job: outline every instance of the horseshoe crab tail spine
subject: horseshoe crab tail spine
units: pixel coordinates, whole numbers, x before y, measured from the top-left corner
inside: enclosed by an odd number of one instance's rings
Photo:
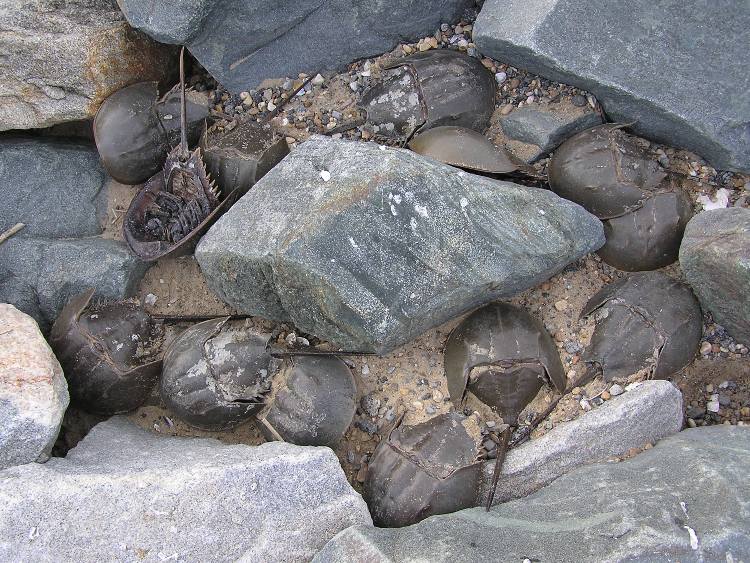
[[[179,67],[181,92],[181,118],[180,116],[181,134],[180,150],[182,158],[188,158],[187,126],[186,117],[185,77],[184,70],[184,55],[185,47],[183,46],[180,52],[180,63]]]

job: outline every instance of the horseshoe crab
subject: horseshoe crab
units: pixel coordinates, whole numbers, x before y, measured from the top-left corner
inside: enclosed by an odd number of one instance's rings
[[[432,515],[448,513],[473,506],[476,502],[482,467],[483,450],[481,445],[482,439],[477,416],[466,417],[458,413],[450,412],[413,426],[398,424],[377,447],[370,463],[365,484],[365,494],[375,525],[383,527],[402,527],[418,522]]]
[[[416,132],[443,125],[453,125],[467,127],[481,132],[487,128],[494,108],[495,96],[495,82],[491,73],[476,59],[455,51],[445,49],[422,52],[393,62],[385,67],[386,72],[383,80],[368,90],[362,97],[362,106],[369,122],[379,126],[381,134],[409,138]]]
[[[287,441],[298,445],[327,446],[334,447],[351,424],[356,408],[356,397],[357,389],[353,375],[345,363],[338,358],[330,356],[296,356],[286,360],[278,373],[274,375],[272,391],[266,399],[266,407],[256,415],[266,439]]]
[[[192,326],[175,339],[165,354],[160,389],[161,396],[166,405],[180,418],[193,426],[206,430],[225,430],[245,421],[261,409],[265,398],[271,388],[271,368],[272,358],[268,349],[270,335],[254,333],[244,328],[243,323],[225,317],[205,321]]]
[[[606,286],[591,298],[582,311],[581,316],[598,315],[598,319],[590,344],[582,355],[585,362],[601,368],[605,380],[626,377],[643,369],[648,369],[654,378],[666,378],[691,362],[698,348],[702,333],[702,315],[699,303],[689,287],[659,272],[643,272],[630,275]]]
[[[583,131],[564,142],[552,156],[549,166],[549,185],[558,195],[580,204],[603,221],[607,242],[598,252],[604,261],[620,269],[631,271],[657,269],[674,262],[677,258],[680,241],[687,223],[692,214],[692,205],[675,177],[668,174],[640,148],[633,138],[622,131],[623,125],[605,124]]]
[[[467,395],[471,395],[494,410],[506,423],[514,426],[520,413],[534,398],[545,382],[552,383],[561,393],[566,387],[566,376],[554,343],[542,324],[521,308],[510,304],[497,302],[481,308],[468,317],[451,332],[446,343],[444,354],[444,368],[450,397],[456,406],[460,407]]]
[[[94,119],[93,127],[95,140],[104,168],[118,182],[131,185],[140,184],[159,171],[172,146],[178,143],[180,138],[180,91],[178,87],[172,89],[162,98],[158,99],[158,82],[141,82],[124,88],[114,93],[103,102]],[[197,142],[209,113],[207,96],[190,90],[186,95],[186,118],[188,142],[192,144]]]
[[[98,306],[91,303],[94,288],[72,298],[63,309],[54,323],[50,336],[50,344],[63,368],[73,402],[88,412],[107,416],[134,410],[144,403],[156,383],[161,367],[161,359],[156,359],[145,351],[145,346],[155,335],[155,328],[150,316],[135,304],[117,303]]]

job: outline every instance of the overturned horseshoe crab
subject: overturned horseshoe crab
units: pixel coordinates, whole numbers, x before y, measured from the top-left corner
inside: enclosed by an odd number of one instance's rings
[[[627,271],[651,270],[663,267],[675,261],[684,229],[692,214],[692,205],[675,177],[668,174],[639,147],[633,138],[622,131],[623,125],[605,124],[583,131],[564,142],[552,156],[549,166],[549,185],[558,195],[580,204],[603,221],[607,243],[597,252],[609,264]]]
[[[161,360],[145,352],[145,347],[155,335],[155,328],[150,316],[135,304],[119,303],[97,306],[91,304],[94,288],[72,298],[63,309],[54,324],[50,336],[50,344],[63,368],[73,402],[88,412],[107,416],[134,410],[145,402],[154,386],[161,370]]]
[[[491,73],[476,59],[455,51],[441,49],[422,52],[396,61],[386,66],[383,80],[368,90],[362,97],[362,106],[366,113],[368,122],[380,126],[380,134],[409,138],[416,132],[443,125],[462,126],[482,132],[487,128],[494,108],[495,96],[495,81]]]
[[[352,421],[356,408],[356,385],[352,373],[343,361],[333,356],[300,356],[289,358],[274,376],[272,389],[266,400],[266,406],[256,415],[266,439],[287,441],[298,445],[327,446],[334,447],[340,440]]]
[[[446,343],[444,354],[444,368],[450,397],[456,406],[460,407],[467,395],[471,395],[494,410],[506,423],[514,426],[520,413],[534,398],[545,382],[552,384],[561,392],[566,388],[566,376],[554,342],[541,324],[523,309],[510,304],[497,302],[481,308],[467,318],[451,332]]]
[[[131,185],[140,184],[159,171],[172,147],[178,143],[180,138],[180,89],[175,87],[159,100],[156,82],[143,82],[128,86],[114,93],[103,102],[94,119],[93,127],[95,140],[104,168],[118,182]],[[192,144],[198,141],[205,120],[209,114],[207,96],[190,90],[186,95],[186,119],[188,143]]]
[[[482,469],[483,450],[481,445],[482,439],[477,416],[466,417],[458,413],[450,412],[413,426],[398,424],[378,446],[369,465],[365,486],[365,496],[375,524],[382,527],[400,527],[412,524],[434,515],[448,513],[473,506],[476,502]]]
[[[268,347],[270,335],[257,334],[245,329],[244,324],[225,317],[202,322],[192,326],[175,339],[165,354],[160,389],[161,396],[166,405],[180,418],[195,427],[207,430],[224,430],[246,421],[262,408],[264,399],[271,387],[270,365],[272,360]]]
[[[700,305],[689,287],[659,272],[643,272],[630,275],[606,286],[591,298],[582,311],[581,316],[598,315],[598,319],[590,344],[582,355],[585,362],[601,369],[605,380],[626,377],[643,369],[648,369],[654,378],[666,378],[691,362],[698,348],[702,333],[702,315]]]

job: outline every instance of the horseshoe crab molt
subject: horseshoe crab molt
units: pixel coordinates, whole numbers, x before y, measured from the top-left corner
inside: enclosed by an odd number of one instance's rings
[[[88,412],[107,416],[134,410],[145,402],[156,382],[161,368],[161,360],[147,351],[147,346],[156,335],[155,327],[150,316],[135,304],[125,303],[116,303],[97,306],[91,303],[94,288],[72,298],[63,309],[53,325],[50,337],[50,344],[63,368],[73,402]]]
[[[272,389],[266,400],[266,407],[256,415],[263,433],[268,440],[281,440],[300,445],[335,447],[351,424],[356,408],[356,384],[352,373],[343,361],[333,356],[309,356],[299,355],[285,360],[278,373],[274,375]]]
[[[477,59],[452,50],[438,49],[420,53],[398,60],[386,66],[383,80],[364,93],[361,103],[369,122],[379,126],[381,134],[409,138],[416,132],[443,125],[462,126],[482,132],[487,128],[494,108],[495,96],[495,81],[492,75]]]
[[[161,396],[166,405],[180,418],[193,426],[206,430],[222,430],[230,428],[247,420],[262,408],[263,402],[271,387],[270,365],[273,360],[268,349],[270,335],[254,333],[246,328],[243,321],[233,321],[225,317],[202,322],[192,326],[175,339],[165,354],[163,371],[160,383]]]
[[[142,82],[124,88],[109,96],[100,107],[94,119],[93,127],[95,140],[103,165],[109,174],[118,182],[131,185],[140,184],[158,172],[171,148],[180,141],[180,87],[173,88],[162,99],[158,99],[158,84],[154,82]],[[189,90],[186,94],[186,119],[188,144],[197,143],[209,113],[207,95]]]
[[[688,286],[671,278],[660,272],[643,272],[630,275],[606,286],[591,298],[582,311],[581,317],[592,315],[598,318],[591,342],[583,354],[584,362],[601,368],[605,380],[628,376],[647,368],[653,377],[661,379],[670,376],[691,362],[698,349],[702,333],[702,315],[699,303]]]
[[[566,377],[556,346],[542,324],[521,308],[507,303],[497,302],[479,309],[469,316],[451,332],[446,343],[444,354],[444,367],[449,394],[455,405],[460,408],[467,395],[472,395],[501,416],[506,424],[515,425],[519,414],[534,398],[544,383],[550,383],[562,394],[566,385]]]
[[[484,454],[478,416],[467,417],[455,412],[450,412],[413,426],[398,424],[377,447],[370,463],[365,484],[365,496],[375,524],[382,527],[402,527],[418,522],[430,516],[452,512],[473,506],[476,502]]]
[[[549,166],[549,182],[552,190],[562,197],[578,203],[602,220],[605,228],[606,243],[598,252],[604,261],[620,269],[630,271],[652,270],[665,266],[676,261],[683,232],[692,214],[692,205],[675,177],[668,174],[654,161],[649,158],[633,138],[622,131],[624,125],[606,124],[583,131],[564,142],[552,156]]]

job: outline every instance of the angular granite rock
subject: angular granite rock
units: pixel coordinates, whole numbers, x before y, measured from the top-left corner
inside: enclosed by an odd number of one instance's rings
[[[565,474],[583,465],[622,455],[632,448],[639,448],[677,433],[682,429],[684,416],[682,394],[671,382],[660,380],[645,382],[576,419],[559,425],[544,435],[510,451],[506,458],[494,499],[494,505],[527,496]],[[485,505],[494,467],[494,461],[485,462],[480,504]]]
[[[38,297],[34,286],[21,279],[7,269],[0,267],[0,303],[11,304],[20,311],[27,314],[40,324],[47,323],[40,310]]]
[[[65,410],[69,403],[68,388],[61,367],[34,320],[11,305],[0,303],[0,469],[47,459],[57,437]],[[4,540],[0,538],[0,546]]]
[[[102,232],[101,224],[105,214],[107,202],[105,185],[107,178],[94,145],[56,139],[5,137],[0,140],[0,188],[3,200],[0,206],[0,233],[20,221],[27,226],[15,237],[32,237],[65,238],[97,235]]]
[[[594,93],[611,120],[626,123],[634,122],[632,129],[638,134],[660,142],[689,149],[710,161],[716,168],[750,171],[750,97],[740,94],[750,89],[750,61],[746,48],[750,40],[750,11],[745,3],[732,0],[668,0],[657,2],[646,0],[486,0],[474,26],[474,40],[483,54],[532,71],[554,80],[570,83]]]
[[[707,211],[698,214],[688,223],[681,243],[679,255],[680,267],[705,309],[710,310],[716,321],[726,328],[737,341],[750,344],[750,208],[727,208]]]
[[[600,247],[604,241],[601,223],[582,208],[547,191],[476,176],[408,151],[363,143],[315,137],[297,148],[272,170],[213,226],[199,243],[195,255],[212,290],[239,311],[282,321],[293,321],[296,326],[344,348],[385,353],[430,328],[489,301],[520,292],[549,278],[574,260]]]
[[[412,561],[448,562],[547,561],[601,562],[630,561],[747,561],[750,553],[750,481],[746,476],[750,461],[750,428],[723,425],[688,430],[662,441],[654,448],[624,462],[594,464],[573,471],[531,496],[495,507],[488,513],[482,508],[467,509],[454,514],[432,517],[410,527],[395,529],[354,526],[338,534],[313,560],[318,563],[365,561],[370,563]]]
[[[401,42],[433,34],[442,22],[457,21],[465,10],[474,6],[472,0],[392,0],[388,2],[368,2],[364,0],[316,0],[300,2],[296,0],[229,0],[220,4],[207,0],[191,0],[187,2],[176,0],[117,0],[130,24],[161,42],[186,45],[190,51],[213,76],[226,87],[236,93],[254,88],[265,78],[296,77],[299,72],[311,72],[342,67],[354,60],[387,52]]]
[[[0,60],[0,100],[0,130],[40,128],[60,123],[91,118],[106,97],[126,85],[145,80],[167,81],[174,77],[177,60],[175,48],[161,45],[129,26],[114,2],[82,0],[40,0],[22,3],[12,0],[0,0],[0,20],[3,32],[0,36],[0,50],[4,55]]]
[[[120,416],[97,425],[85,439],[64,458],[54,458],[44,465],[24,465],[0,472],[0,560],[97,562],[102,561],[309,561],[322,546],[338,532],[353,524],[372,525],[364,500],[349,485],[334,453],[329,448],[296,446],[278,441],[255,447],[244,445],[225,445],[211,439],[165,437],[142,430]]]

